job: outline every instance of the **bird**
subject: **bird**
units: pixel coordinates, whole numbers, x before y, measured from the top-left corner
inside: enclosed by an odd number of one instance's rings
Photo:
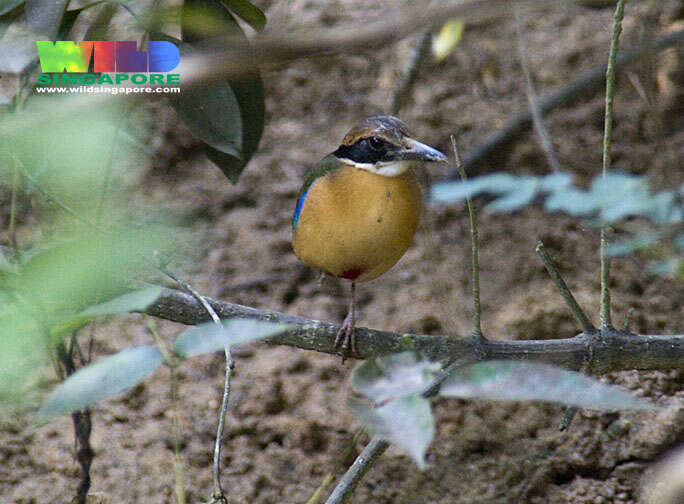
[[[292,244],[294,252],[301,262],[328,274],[351,282],[348,313],[336,336],[334,348],[340,348],[342,360],[357,353],[355,333],[356,315],[356,283],[376,279],[394,266],[407,250],[419,225],[422,208],[422,198],[420,186],[413,172],[413,167],[420,162],[448,163],[448,159],[442,152],[412,138],[406,125],[399,118],[388,115],[367,117],[351,127],[336,150],[312,166],[305,175],[296,203],[292,221]]]

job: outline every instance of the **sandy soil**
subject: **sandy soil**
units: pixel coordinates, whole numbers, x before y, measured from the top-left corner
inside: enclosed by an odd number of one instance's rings
[[[334,149],[351,122],[383,110],[392,87],[410,51],[412,39],[391,47],[351,56],[297,62],[265,75],[268,118],[260,148],[237,187],[229,184],[217,169],[197,153],[197,146],[172,112],[158,109],[160,130],[153,146],[157,153],[141,184],[144,193],[159,209],[181,215],[199,238],[191,244],[195,256],[176,269],[201,292],[237,303],[339,322],[346,312],[346,286],[300,269],[290,247],[290,215],[306,166]],[[622,372],[604,377],[655,401],[664,408],[657,414],[579,412],[569,432],[559,434],[560,406],[437,400],[437,436],[428,454],[429,468],[421,473],[407,457],[391,449],[361,483],[352,503],[638,503],[644,471],[684,438],[683,372]],[[239,352],[225,438],[223,481],[231,503],[304,503],[336,462],[358,424],[344,404],[349,392],[347,377],[354,363],[340,364],[339,358],[288,348],[253,346]],[[599,316],[598,233],[583,223],[532,208],[510,215],[480,215],[483,323],[487,337],[519,339],[567,337],[576,333],[573,322],[534,251],[535,240],[542,238],[580,301],[595,321]],[[402,117],[423,140],[448,152],[450,133],[455,132],[465,152],[526,107],[523,77],[516,54],[514,24],[509,21],[468,28],[459,48],[441,64],[426,64]],[[396,267],[376,281],[360,286],[359,325],[401,331],[465,334],[470,330],[468,214],[458,207],[429,207],[413,246]],[[92,489],[116,502],[175,503],[168,372],[162,369],[133,391],[95,406],[92,443],[96,452]],[[683,60],[673,52],[619,73],[614,154],[615,169],[648,175],[659,188],[683,182],[684,130],[676,128],[683,101],[671,77]],[[70,502],[79,472],[74,458],[71,420],[63,418],[33,430],[22,417],[0,423],[0,501],[9,503]],[[589,11],[562,4],[524,21],[530,64],[541,96],[559,87],[606,58],[612,11]],[[194,359],[180,368],[182,451],[189,502],[200,502],[211,493],[211,456],[223,375],[222,354]],[[629,307],[634,307],[634,332],[663,334],[683,331],[682,284],[647,276],[635,261],[621,260],[614,263],[613,298],[616,324],[621,324]],[[562,164],[584,182],[600,171],[603,98],[591,95],[572,108],[554,111],[546,121]],[[265,8],[271,27],[317,22],[332,26],[361,21],[378,10],[358,1],[297,0],[290,2],[256,2]],[[629,3],[622,42],[626,47],[682,26],[683,11],[677,1]],[[139,315],[109,321],[97,330],[97,355],[151,341]],[[547,165],[531,134],[485,170],[545,174]],[[164,321],[159,330],[169,339],[184,328]],[[242,284],[261,277],[269,280],[246,289]]]

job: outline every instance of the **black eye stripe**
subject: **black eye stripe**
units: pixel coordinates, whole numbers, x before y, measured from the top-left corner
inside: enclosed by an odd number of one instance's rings
[[[388,162],[396,159],[395,155],[398,148],[388,142],[382,138],[376,136],[358,139],[354,144],[347,146],[342,144],[333,154],[339,158],[347,159],[359,163],[367,163],[371,164],[379,162]]]

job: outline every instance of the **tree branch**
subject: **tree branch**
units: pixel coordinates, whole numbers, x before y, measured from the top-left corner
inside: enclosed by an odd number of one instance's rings
[[[483,143],[474,149],[470,149],[468,155],[464,157],[463,162],[464,167],[470,174],[477,173],[474,168],[487,160],[493,155],[516,140],[519,136],[528,131],[532,125],[533,119],[529,108],[512,119],[502,128],[485,139]],[[601,89],[606,75],[607,63],[596,67],[579,76],[576,80],[542,98],[538,104],[540,111],[544,114],[560,107],[571,105],[583,97],[587,97]],[[627,50],[618,52],[615,64],[617,68],[626,66],[647,55],[662,51],[670,47],[684,44],[684,29],[664,36],[652,42]],[[458,172],[454,169],[449,178],[458,179]]]
[[[624,15],[625,0],[618,0],[614,15],[610,47],[606,73],[605,118],[604,124],[603,155],[602,175],[604,179],[611,166],[611,156],[613,121],[613,103],[615,87],[615,63],[619,39],[622,29],[622,22]],[[610,258],[606,252],[608,241],[608,226],[604,225],[601,229],[600,248],[600,266],[601,292],[600,319],[602,328],[612,327],[611,312],[610,279]]]
[[[183,87],[244,75],[254,64],[265,65],[279,65],[297,59],[363,51],[386,46],[417,31],[424,30],[453,17],[462,17],[470,21],[488,20],[504,17],[507,13],[505,7],[514,2],[521,5],[542,6],[546,3],[538,0],[468,0],[464,1],[438,2],[431,6],[420,5],[387,9],[384,14],[377,17],[381,20],[358,25],[319,29],[308,27],[294,33],[290,30],[286,32],[269,34],[252,38],[247,46],[242,39],[231,37],[220,37],[210,42],[196,45],[197,52],[184,56],[177,70],[183,75]]]
[[[325,504],[344,504],[350,499],[359,482],[376,461],[386,450],[389,446],[389,442],[379,437],[374,436],[343,477],[333,491],[327,500]]]
[[[592,334],[580,334],[571,338],[544,340],[482,340],[472,337],[458,339],[439,335],[402,334],[358,327],[356,331],[359,357],[366,359],[374,356],[414,349],[430,360],[445,362],[463,358],[506,359],[541,361],[579,370],[591,352],[593,374],[624,370],[663,370],[684,368],[684,334],[674,335],[638,335],[612,328]],[[266,341],[271,344],[284,345],[337,355],[334,342],[339,326],[321,321],[206,298],[221,318],[237,317],[292,324],[295,328]],[[181,323],[193,325],[208,321],[209,315],[199,302],[191,295],[175,289],[164,289],[160,297],[145,310],[146,314]]]
[[[481,326],[481,310],[480,293],[479,270],[479,260],[478,256],[479,250],[479,237],[474,207],[472,202],[472,198],[469,195],[466,200],[469,215],[471,235],[472,274],[473,313],[472,317],[474,329],[473,335],[484,338]],[[454,155],[456,167],[463,182],[467,182],[467,175],[464,168],[463,168],[456,141],[454,134],[450,136]]]
[[[420,68],[422,64],[428,55],[432,38],[430,28],[419,37],[412,52],[408,63],[401,77],[396,83],[390,97],[388,109],[390,114],[397,116],[408,99],[410,92],[417,80]]]

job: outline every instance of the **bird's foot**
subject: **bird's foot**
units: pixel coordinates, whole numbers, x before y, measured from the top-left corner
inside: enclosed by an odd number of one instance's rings
[[[355,328],[355,318],[353,312],[350,312],[346,317],[336,336],[334,347],[341,349],[342,362],[344,363],[345,359],[353,355],[357,354]]]

